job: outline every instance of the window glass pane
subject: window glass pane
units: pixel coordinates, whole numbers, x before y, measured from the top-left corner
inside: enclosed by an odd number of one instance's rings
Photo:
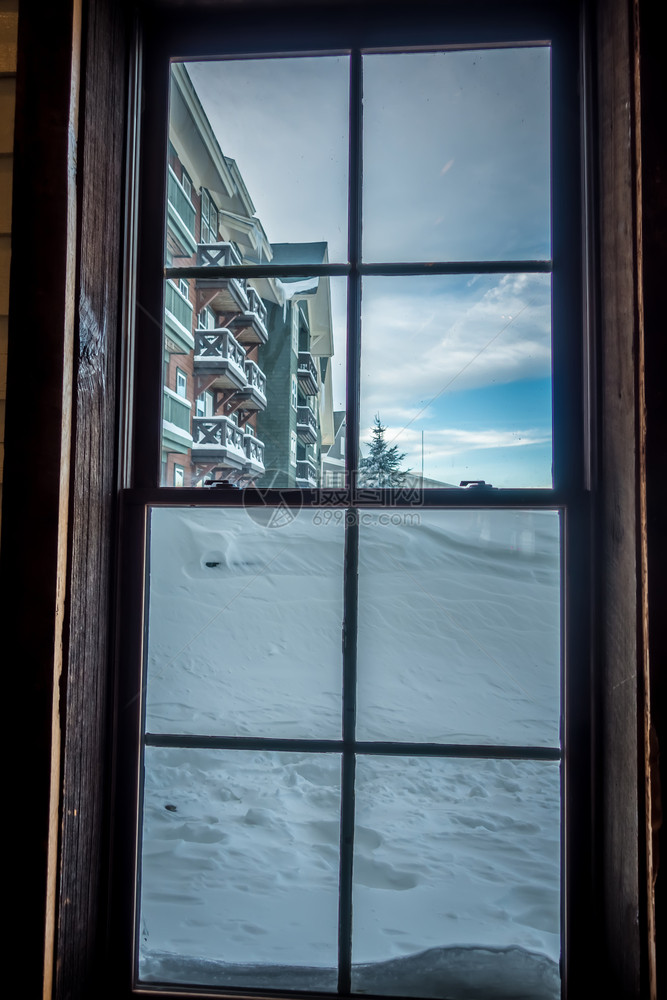
[[[165,297],[162,438],[162,485],[172,485],[174,464],[185,468],[184,486],[200,486],[210,480],[225,480],[242,488],[251,485],[312,488],[322,485],[325,460],[334,442],[345,404],[345,374],[346,284],[343,278],[318,277],[305,280],[228,278],[212,280],[193,279],[185,293],[171,281],[165,282]],[[201,415],[195,402],[205,391],[211,400],[211,412]],[[196,314],[195,305],[203,297],[210,303]]]
[[[347,256],[347,204],[349,73],[347,56],[218,60],[172,64],[170,100],[167,252],[172,254],[174,265],[193,264],[343,261]],[[216,209],[201,228],[201,192],[203,188]],[[182,183],[184,169],[192,179],[190,196]]]
[[[549,259],[550,253],[550,52],[548,46],[419,53],[364,55],[364,202],[363,255],[367,261],[501,260]]]
[[[474,998],[533,1000],[556,1000],[560,995],[558,963],[560,955],[559,860],[560,801],[558,764],[532,761],[367,757],[358,757],[354,865],[352,987],[357,992],[470,1000]]]
[[[502,510],[429,511],[412,509],[361,513],[360,517],[357,735],[359,739],[548,746],[559,746],[560,678],[560,521],[558,512]]]
[[[341,729],[341,645],[344,542],[343,524],[331,523],[325,531],[306,510],[297,516],[280,508],[191,510],[187,508],[158,508],[151,510],[150,533],[149,619],[146,688],[146,731],[164,733],[297,738],[339,738]]]
[[[139,978],[143,981],[253,988],[336,990],[338,899],[338,850],[340,798],[340,763],[338,755],[146,748],[139,932]]]
[[[497,487],[552,487],[551,334],[551,277],[547,274],[478,275],[364,278],[362,307],[361,406],[361,457],[374,460],[360,468],[366,479],[378,470],[378,459],[372,448],[374,442],[385,462],[387,449],[395,447],[394,470],[407,473],[404,484],[433,487],[480,479]],[[377,418],[385,429],[378,443]]]

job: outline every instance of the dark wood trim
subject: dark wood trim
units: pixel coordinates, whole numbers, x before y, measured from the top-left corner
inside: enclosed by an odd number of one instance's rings
[[[74,368],[76,409],[71,490],[71,547],[69,577],[69,648],[64,703],[66,725],[63,758],[59,904],[55,997],[93,996],[99,988],[99,961],[104,941],[109,818],[107,757],[110,708],[111,625],[113,610],[113,547],[116,494],[117,395],[123,252],[123,214],[126,118],[127,30],[123,4],[97,0],[86,5],[84,27],[85,56],[78,163],[80,230],[78,273],[78,338]]]
[[[599,713],[596,734],[596,770],[598,797],[596,872],[597,921],[600,934],[601,953],[598,968],[605,970],[606,981],[599,990],[617,998],[641,996],[644,958],[640,879],[643,829],[640,822],[639,755],[641,631],[638,627],[639,601],[639,546],[640,530],[637,482],[639,464],[637,304],[635,234],[634,130],[631,4],[626,0],[612,0],[597,5],[598,170],[600,233],[599,468],[597,534],[598,603],[597,624],[598,657],[596,683]]]
[[[176,280],[180,278],[267,277],[285,277],[302,278],[321,275],[346,276],[353,272],[363,276],[397,276],[530,273],[552,273],[553,267],[551,260],[479,261],[427,262],[390,262],[378,264],[357,262],[353,265],[337,263],[313,265],[246,264],[219,266],[189,266],[165,268],[165,276]]]
[[[667,343],[663,334],[667,305],[667,285],[663,277],[667,254],[667,134],[659,124],[663,116],[667,79],[662,52],[658,5],[634,0],[634,42],[635,110],[637,122],[636,190],[637,204],[638,299],[641,454],[640,478],[642,527],[641,535],[643,674],[643,741],[645,780],[646,871],[647,993],[652,1000],[667,994],[667,950],[665,942],[667,919],[667,840],[661,789],[666,787],[664,748],[667,744],[667,682],[664,665],[667,661],[667,632],[664,619],[664,596],[667,591],[667,522],[664,511],[665,463],[667,456]]]
[[[91,996],[97,992],[100,948],[103,941],[107,814],[106,768],[112,524],[115,501],[116,374],[125,127],[125,5],[108,0],[56,0],[37,16],[23,4],[19,26],[13,234],[2,561],[3,610],[12,626],[11,646],[23,655],[9,675],[9,705],[31,721],[28,754],[12,804],[20,821],[18,869],[22,885],[12,919],[20,934],[21,996]],[[35,353],[28,352],[27,330],[35,331]]]

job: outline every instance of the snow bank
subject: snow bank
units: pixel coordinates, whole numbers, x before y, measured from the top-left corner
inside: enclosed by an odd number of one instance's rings
[[[560,784],[558,765],[553,762],[359,755],[357,769],[352,955],[354,991],[433,997],[558,997]],[[336,990],[340,765],[338,754],[148,748],[146,753],[140,912],[140,979],[213,985]],[[358,734],[363,739],[557,745],[559,704],[559,516],[549,512],[418,511],[419,520],[380,524],[375,514],[361,525]],[[316,523],[308,510],[279,530],[257,525],[242,511],[158,509],[152,515],[146,731],[340,739],[343,524],[334,518]]]
[[[353,967],[354,990],[360,994],[384,992],[388,995],[432,997],[456,1000],[550,1000],[559,994],[559,977],[557,964],[544,956],[521,949],[441,948],[374,966]],[[190,959],[163,953],[150,955],[145,961],[145,977],[146,981],[185,983],[224,987],[230,983],[250,988],[258,985],[258,967],[229,966],[211,961]],[[263,985],[278,989],[330,991],[335,988],[335,972],[313,968],[295,969],[277,966],[260,969]]]

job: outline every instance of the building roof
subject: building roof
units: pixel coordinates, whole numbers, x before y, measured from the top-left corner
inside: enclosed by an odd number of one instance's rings
[[[273,254],[273,262],[281,264],[313,264],[328,263],[328,244],[325,240],[318,242],[278,243],[271,243]]]
[[[308,301],[309,322],[311,335],[311,353],[315,356],[324,356],[329,357],[333,355],[333,338],[331,312],[330,285],[328,277],[309,277],[297,276],[279,278],[287,297],[297,300],[302,297]],[[328,263],[328,243],[324,241],[314,242],[270,243],[273,254],[272,263],[288,265]]]

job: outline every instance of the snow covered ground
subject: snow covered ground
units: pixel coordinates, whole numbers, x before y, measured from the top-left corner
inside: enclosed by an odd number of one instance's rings
[[[351,985],[359,993],[465,998],[558,997],[560,769],[556,762],[364,755],[357,760]],[[359,739],[557,746],[559,709],[559,517],[551,512],[418,511],[363,514],[360,535],[358,674],[358,733]],[[139,975],[142,980],[233,986],[336,990],[340,760],[337,754],[149,747],[146,752],[140,917]],[[255,523],[244,511],[194,510],[155,509],[152,520],[146,719],[147,733],[340,739],[344,524],[339,512],[307,511],[278,529]]]

